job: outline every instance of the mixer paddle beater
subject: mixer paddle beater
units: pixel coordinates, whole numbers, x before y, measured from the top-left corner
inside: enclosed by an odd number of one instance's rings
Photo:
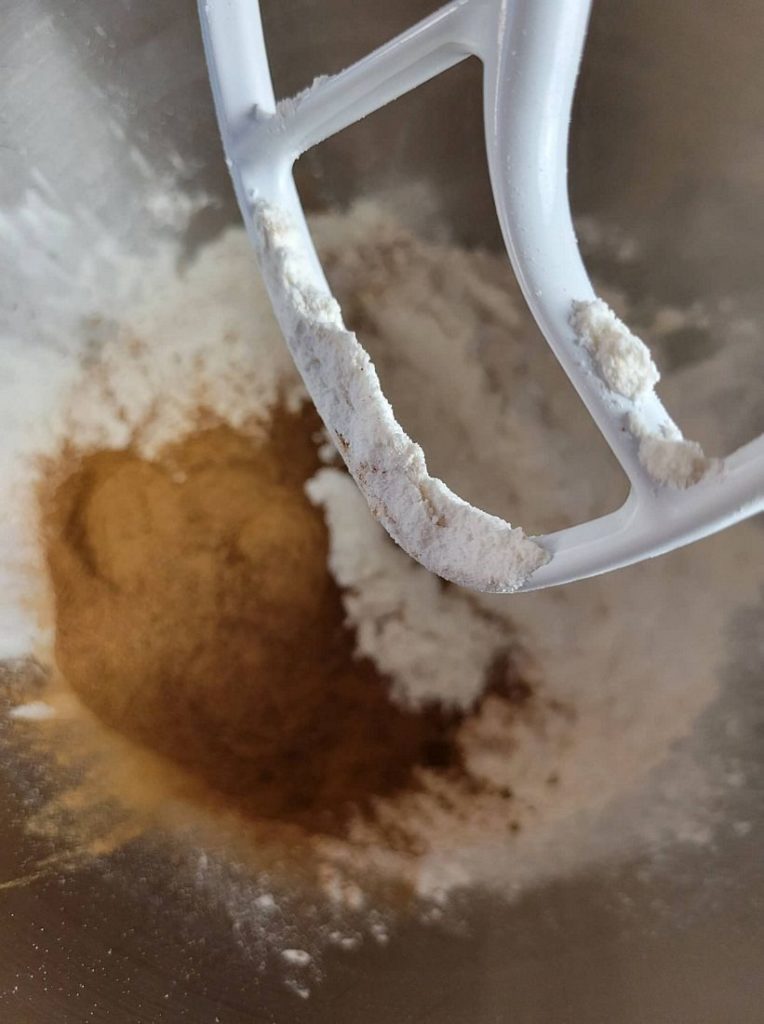
[[[455,0],[334,77],[319,78],[301,95],[276,103],[257,0],[199,0],[202,31],[221,134],[241,212],[286,342],[318,411],[376,518],[403,549],[433,572],[456,583],[486,592],[526,591],[596,575],[665,552],[722,529],[764,508],[764,435],[721,460],[707,459],[698,445],[685,439],[654,391],[658,375],[646,346],[597,298],[578,251],[566,188],[568,130],[575,83],[586,33],[590,0]],[[478,56],[484,67],[484,116],[489,171],[500,225],[512,266],[535,320],[629,479],[630,493],[622,506],[608,515],[536,537],[467,503],[428,473],[423,451],[398,424],[371,361],[355,335],[346,328],[318,260],[292,176],[293,163],[306,150],[470,56]]]

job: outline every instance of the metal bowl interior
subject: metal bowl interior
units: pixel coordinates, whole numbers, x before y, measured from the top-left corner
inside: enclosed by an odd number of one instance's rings
[[[558,881],[505,906],[477,894],[465,910],[467,927],[454,935],[410,923],[385,947],[329,955],[324,983],[303,1004],[243,955],[223,914],[184,901],[168,884],[174,868],[157,854],[127,848],[107,864],[0,890],[0,1005],[8,1022],[58,1021],[319,1022],[576,1022],[692,1021],[698,1024],[761,1022],[761,964],[764,953],[764,869],[759,842],[764,822],[764,648],[761,607],[735,618],[722,697],[697,726],[715,750],[745,763],[749,786],[727,797],[726,820],[752,823],[745,837],[724,829],[711,846],[683,849],[660,866],[638,859]],[[597,0],[579,89],[571,150],[571,186],[574,211],[612,221],[649,254],[636,271],[613,269],[618,283],[634,297],[684,306],[696,295],[721,298],[733,292],[758,324],[764,324],[759,282],[764,221],[764,65],[759,56],[763,14],[756,0],[688,5],[681,0],[644,0],[639,5]],[[187,192],[206,191],[213,200],[196,215],[184,239],[189,253],[238,218],[220,152],[193,4],[171,0],[4,0],[3,6],[0,204],[12,212],[39,174],[54,185],[61,204],[85,200],[123,243],[139,248],[158,228],[146,194],[143,162]],[[426,182],[455,238],[468,245],[499,244],[484,161],[479,65],[469,61],[306,155],[298,166],[300,187],[310,208],[345,202],[368,191],[402,195],[412,182]],[[332,0],[263,1],[277,91],[284,96],[303,87],[318,73],[334,72],[438,5],[424,0]],[[2,754],[0,880],[23,876],[38,854],[23,828],[24,804],[9,743]],[[734,738],[725,733],[724,723],[732,710],[744,724]]]

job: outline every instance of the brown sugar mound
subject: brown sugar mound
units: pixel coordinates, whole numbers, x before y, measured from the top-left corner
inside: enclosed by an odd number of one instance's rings
[[[414,784],[417,766],[458,773],[457,720],[436,710],[409,713],[388,700],[389,685],[369,662],[354,657],[354,638],[345,626],[340,594],[327,570],[327,535],[322,516],[305,498],[304,483],[317,467],[314,414],[287,415],[275,415],[267,439],[257,442],[222,425],[201,430],[149,462],[134,451],[103,451],[68,460],[66,476],[44,502],[47,553],[56,606],[56,663],[66,682],[106,725],[180,764],[250,815],[302,825],[312,830],[340,832],[351,811],[368,812],[374,797],[388,796]]]

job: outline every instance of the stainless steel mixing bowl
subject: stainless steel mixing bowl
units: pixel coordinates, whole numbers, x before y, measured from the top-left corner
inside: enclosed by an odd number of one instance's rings
[[[764,634],[760,609],[752,609],[734,623],[722,697],[697,726],[711,748],[746,765],[747,787],[725,796],[727,820],[753,823],[745,837],[723,828],[711,846],[686,847],[663,865],[635,860],[556,882],[506,907],[478,894],[465,910],[468,926],[456,935],[410,923],[387,946],[329,955],[325,980],[304,1003],[285,990],[276,974],[258,972],[237,943],[223,914],[190,903],[169,884],[174,865],[130,848],[102,865],[0,891],[0,1015],[8,1024],[118,1022],[379,1022],[593,1024],[753,1024],[764,1021],[764,810]],[[738,295],[759,322],[764,182],[764,10],[759,1],[597,0],[580,88],[572,147],[572,191],[576,212],[606,215],[656,256],[621,282],[632,294],[682,304],[693,296]],[[156,228],[131,147],[184,190],[205,189],[215,200],[196,216],[185,241],[191,250],[236,218],[213,118],[193,2],[184,0],[1,0],[0,203],[10,210],[20,201],[35,169],[56,186],[61,202],[86,199],[121,240],[139,246]],[[433,186],[457,238],[467,243],[496,244],[497,236],[483,162],[478,67],[468,63],[307,155],[299,165],[301,187],[312,205],[345,200],[365,190],[396,190],[404,181],[425,180]],[[300,89],[317,73],[335,71],[436,6],[435,0],[289,0],[263,3],[278,92]],[[21,827],[29,791],[21,788],[7,747],[0,776],[3,840],[0,846],[0,880],[25,874],[38,852]],[[741,729],[732,737],[722,727],[729,709],[740,711]]]

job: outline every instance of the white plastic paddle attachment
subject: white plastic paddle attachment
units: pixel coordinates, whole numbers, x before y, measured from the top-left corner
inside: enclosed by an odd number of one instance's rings
[[[656,378],[648,352],[597,300],[579,254],[570,215],[567,188],[567,144],[572,98],[588,20],[589,0],[456,0],[336,76],[316,80],[304,94],[275,103],[257,0],[200,0],[200,17],[215,102],[228,163],[243,216],[288,346],[325,424],[374,514],[398,543],[423,565],[445,578],[479,590],[502,592],[535,589],[590,576],[668,551],[738,521],[764,508],[764,437],[759,437],[722,461],[705,459],[698,446],[684,440],[653,391]],[[485,124],[489,169],[500,223],[512,266],[540,328],[630,480],[630,496],[616,513],[533,539],[521,530],[468,504],[428,474],[422,450],[403,432],[381,390],[374,367],[353,333],[346,329],[313,247],[292,176],[293,163],[304,151],[471,55],[479,56],[484,66]]]

